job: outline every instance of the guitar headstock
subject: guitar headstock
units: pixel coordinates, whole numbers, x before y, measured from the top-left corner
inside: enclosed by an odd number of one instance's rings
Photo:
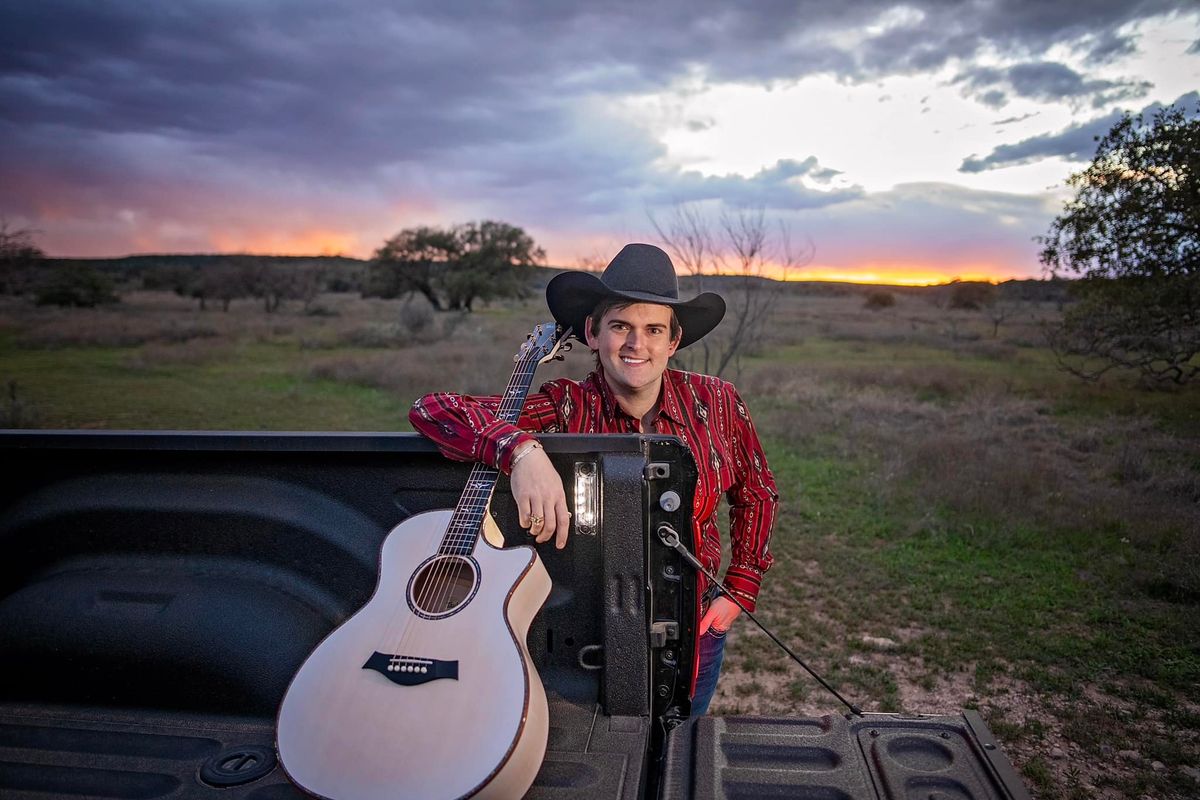
[[[564,328],[552,322],[538,324],[529,335],[514,358],[514,361],[533,360],[540,365],[554,359],[562,360],[563,354],[571,349],[571,344],[567,340],[570,332],[570,328]]]

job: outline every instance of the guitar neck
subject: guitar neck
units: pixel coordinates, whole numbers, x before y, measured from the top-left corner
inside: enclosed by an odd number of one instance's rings
[[[442,554],[467,555],[474,552],[499,474],[499,470],[477,462],[472,469],[438,552]],[[524,349],[516,358],[516,366],[503,395],[495,416],[501,420],[516,424],[531,385],[534,372],[540,362],[539,354]]]

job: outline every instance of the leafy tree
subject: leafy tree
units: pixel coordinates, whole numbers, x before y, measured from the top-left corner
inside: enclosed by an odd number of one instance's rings
[[[459,257],[461,253],[459,242],[452,231],[426,226],[406,229],[387,241],[374,254],[368,268],[366,295],[390,298],[422,294],[436,310],[443,310],[443,303],[438,288],[442,280],[442,276]]]
[[[1183,383],[1200,374],[1200,149],[1200,117],[1174,105],[1158,111],[1148,124],[1142,116],[1125,116],[1101,139],[1091,166],[1068,179],[1076,194],[1052,224],[1042,241],[1041,261],[1052,275],[1063,273],[1080,277],[1073,290],[1079,301],[1065,311],[1062,323],[1048,332],[1062,367],[1084,378],[1095,378],[1116,366],[1138,370],[1146,380]]]
[[[87,265],[58,266],[45,271],[34,290],[36,304],[75,307],[91,307],[119,302],[114,282],[110,277],[99,270]]]
[[[191,286],[196,281],[197,269],[190,266],[173,264],[160,266],[155,265],[142,270],[142,289],[149,291],[171,291],[180,296],[185,297],[192,297]]]
[[[486,220],[444,229],[426,226],[403,230],[376,251],[368,268],[366,295],[390,298],[421,294],[437,310],[472,310],[474,301],[526,296],[534,266],[545,259],[545,253],[521,228],[501,222]]]
[[[979,311],[993,304],[995,300],[996,290],[992,284],[979,282],[966,282],[955,280],[950,283],[949,308],[973,311]]]
[[[201,310],[206,309],[206,301],[210,299],[220,301],[223,311],[228,312],[232,301],[250,296],[252,291],[252,280],[254,276],[249,260],[234,257],[226,261],[204,265],[197,270],[188,288],[190,296],[199,300]]]
[[[32,274],[37,265],[45,258],[44,252],[34,243],[32,230],[22,228],[12,229],[6,220],[0,219],[0,294],[20,294],[27,290],[32,281]]]
[[[488,300],[507,297],[528,297],[534,267],[545,259],[545,253],[523,229],[504,222],[485,220],[477,223],[472,222],[456,227],[456,234],[463,247],[458,275],[466,286],[451,295],[451,309],[460,308],[470,311],[473,299]]]
[[[269,259],[246,256],[237,259],[235,263],[244,270],[250,294],[262,300],[264,311],[270,314],[278,311],[285,299],[300,299],[302,292],[296,271]]]

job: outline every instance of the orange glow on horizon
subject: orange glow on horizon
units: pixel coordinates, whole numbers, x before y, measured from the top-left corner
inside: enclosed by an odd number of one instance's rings
[[[876,285],[921,286],[945,284],[955,280],[973,282],[999,283],[1006,280],[1035,277],[1010,268],[991,264],[960,264],[942,265],[923,263],[891,263],[869,262],[855,265],[812,265],[784,272],[780,269],[770,270],[768,276],[777,280],[795,281],[839,282]]]
[[[361,248],[356,234],[346,233],[324,229],[311,229],[292,233],[273,233],[242,235],[216,235],[212,243],[220,252],[234,252],[251,254],[293,256],[336,256],[361,257],[358,252]]]

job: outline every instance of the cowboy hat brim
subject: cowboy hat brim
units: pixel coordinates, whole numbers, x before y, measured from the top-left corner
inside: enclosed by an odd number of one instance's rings
[[[572,271],[561,273],[550,280],[546,290],[547,304],[557,323],[569,328],[578,339],[585,341],[585,321],[600,301],[610,298],[668,306],[674,309],[682,328],[680,348],[690,345],[709,333],[721,322],[726,310],[726,304],[721,296],[708,291],[686,301],[648,292],[612,289],[593,273]]]

